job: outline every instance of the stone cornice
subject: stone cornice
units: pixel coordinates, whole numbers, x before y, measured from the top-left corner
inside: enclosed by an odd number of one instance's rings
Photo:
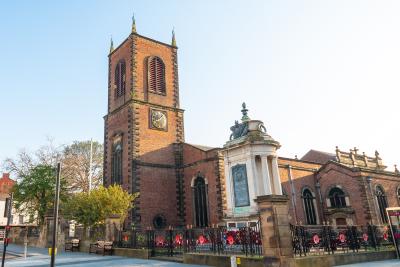
[[[285,202],[289,201],[289,197],[285,195],[264,195],[263,196],[259,196],[254,200],[258,203],[263,202]]]
[[[157,43],[161,45],[169,47],[169,48],[178,49],[178,47],[177,46],[173,46],[169,44],[153,39],[136,33],[131,33],[128,37],[123,40],[113,51],[108,54],[109,57],[117,50],[127,41],[132,37],[134,36],[142,38],[152,42]]]
[[[158,104],[140,100],[136,99],[131,99],[127,101],[122,105],[110,112],[104,116],[102,117],[105,119],[109,116],[114,114],[121,110],[127,106],[134,103],[145,105],[147,105],[158,108],[175,112],[184,112],[184,109],[177,108],[163,105]]]
[[[297,170],[308,171],[314,173],[318,171],[318,168],[311,168],[295,166],[288,164],[278,164],[278,167],[281,168],[286,168],[286,169],[290,167],[292,169]]]

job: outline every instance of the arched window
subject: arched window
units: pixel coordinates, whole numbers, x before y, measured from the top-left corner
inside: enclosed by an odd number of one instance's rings
[[[111,163],[112,167],[111,168],[112,174],[111,178],[112,184],[122,184],[122,136],[119,136],[114,140],[112,150],[112,159]]]
[[[197,177],[194,182],[193,191],[194,195],[194,199],[195,223],[197,227],[207,227],[208,225],[208,207],[207,202],[208,204],[207,187],[204,178],[200,177]]]
[[[332,209],[333,208],[341,208],[346,207],[346,203],[345,196],[344,192],[339,188],[337,187],[333,188],[329,191],[329,197]]]
[[[115,70],[114,83],[116,87],[115,88],[115,96],[116,98],[120,97],[124,95],[126,90],[126,67],[125,62],[124,60],[120,60],[115,68]]]
[[[315,198],[312,193],[309,189],[304,189],[302,195],[305,212],[307,225],[308,224],[313,225],[317,224],[316,213],[314,204],[314,200]]]
[[[378,185],[375,192],[378,204],[378,206],[381,218],[383,223],[387,223],[386,208],[388,207],[387,200],[385,193],[382,187],[383,186]]]
[[[399,206],[400,204],[400,186],[399,187],[398,185],[396,194],[397,196]]]
[[[162,60],[158,57],[149,57],[148,62],[148,90],[151,92],[155,93],[164,94],[166,93],[165,76],[165,66]]]

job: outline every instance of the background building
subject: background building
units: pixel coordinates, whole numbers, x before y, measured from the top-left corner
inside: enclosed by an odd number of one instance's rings
[[[0,179],[0,226],[5,226],[7,223],[8,215],[6,210],[8,206],[11,190],[14,185],[16,182],[10,178],[9,173],[3,173],[1,178]],[[23,214],[18,212],[13,208],[12,211],[10,224],[13,226],[27,225],[27,224],[31,225],[29,222],[29,216]]]

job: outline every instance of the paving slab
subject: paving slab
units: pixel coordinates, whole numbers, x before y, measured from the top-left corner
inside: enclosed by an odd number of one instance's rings
[[[107,266],[114,267],[144,267],[148,266],[161,267],[204,267],[204,265],[192,265],[173,262],[129,258],[117,256],[105,256],[76,252],[69,252],[59,251],[56,257],[56,266],[71,267],[78,267],[82,266],[95,267],[103,267]],[[24,250],[23,246],[13,245],[9,245],[7,250],[14,255],[18,255],[20,256],[11,259],[7,259],[5,266],[12,267],[48,267],[50,262],[50,257],[47,249],[43,248],[28,247],[27,259],[23,257]],[[0,252],[3,252],[1,247]]]
[[[366,262],[353,264],[343,265],[339,265],[336,267],[400,267],[400,260],[396,259],[393,260],[377,261]]]

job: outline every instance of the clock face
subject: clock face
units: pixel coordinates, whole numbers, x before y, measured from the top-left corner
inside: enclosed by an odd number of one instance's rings
[[[166,130],[167,128],[167,117],[165,112],[157,110],[151,110],[151,117],[150,115],[151,123],[151,127],[157,129],[162,130]]]

